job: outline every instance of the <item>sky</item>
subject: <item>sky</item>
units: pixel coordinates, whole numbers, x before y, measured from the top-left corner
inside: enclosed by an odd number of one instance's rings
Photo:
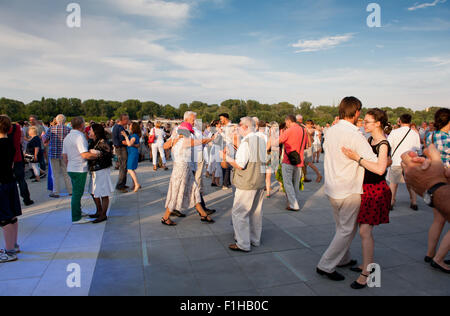
[[[42,97],[119,100],[136,99],[174,105],[200,100],[215,105],[227,99],[257,100],[263,103],[289,102],[296,105],[308,100],[315,105],[337,105],[344,96],[354,95],[361,99],[365,107],[386,106],[404,106],[418,110],[433,106],[450,107],[450,0],[377,0],[381,10],[381,27],[369,27],[367,7],[372,1],[354,0],[130,0],[0,0],[0,96],[28,102]],[[77,2],[81,8],[81,28],[69,28],[66,23],[68,3]]]

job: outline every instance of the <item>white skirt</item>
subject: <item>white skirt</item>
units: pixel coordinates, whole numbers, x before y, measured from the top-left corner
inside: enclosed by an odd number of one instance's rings
[[[114,191],[114,187],[111,180],[111,172],[110,168],[107,168],[91,173],[91,180],[90,193],[94,195],[95,198],[100,198],[105,197],[112,196]]]

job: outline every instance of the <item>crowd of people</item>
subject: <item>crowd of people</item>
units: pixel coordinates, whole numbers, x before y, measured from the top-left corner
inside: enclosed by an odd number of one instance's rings
[[[443,273],[450,273],[450,262],[444,261],[450,249],[450,231],[445,235],[438,246],[445,224],[450,220],[449,186],[450,146],[448,141],[450,110],[445,108],[437,111],[434,123],[424,123],[419,130],[412,123],[412,116],[406,113],[400,117],[396,126],[391,126],[386,112],[380,109],[371,109],[361,118],[362,102],[354,97],[343,98],[339,108],[339,115],[334,122],[323,127],[301,116],[287,115],[284,122],[264,122],[255,117],[242,117],[238,124],[233,124],[226,112],[209,124],[201,124],[195,112],[185,112],[183,123],[172,126],[156,122],[132,122],[127,114],[122,114],[117,121],[87,124],[82,117],[76,117],[66,124],[66,118],[61,114],[47,127],[32,116],[26,124],[13,123],[6,115],[0,116],[0,148],[4,153],[0,159],[0,224],[4,232],[6,247],[0,254],[0,262],[16,261],[20,248],[17,242],[18,218],[21,214],[19,190],[25,205],[33,205],[25,178],[25,168],[29,163],[35,181],[41,181],[49,168],[53,186],[50,198],[59,198],[61,193],[60,178],[64,179],[66,189],[71,198],[72,224],[102,223],[107,220],[110,198],[115,190],[121,193],[136,192],[142,189],[137,172],[139,161],[151,159],[154,172],[161,168],[168,171],[168,161],[173,160],[171,176],[161,223],[167,226],[176,226],[175,217],[187,217],[183,212],[195,207],[202,222],[214,225],[213,215],[218,211],[207,208],[204,196],[206,179],[211,178],[211,187],[233,191],[232,217],[234,240],[229,247],[233,251],[249,252],[261,244],[263,202],[274,195],[272,180],[276,173],[286,197],[286,212],[297,212],[301,210],[301,191],[305,183],[313,181],[306,176],[310,167],[316,175],[316,183],[325,180],[324,189],[332,207],[336,226],[335,237],[317,265],[317,273],[335,281],[342,281],[346,278],[335,269],[348,267],[361,275],[350,285],[354,289],[366,288],[371,271],[367,270],[374,261],[374,244],[373,231],[377,226],[390,223],[390,212],[395,211],[398,184],[406,184],[410,197],[410,206],[413,211],[418,211],[417,194],[424,196],[425,203],[434,208],[434,220],[429,232],[428,251],[424,260]],[[362,244],[362,261],[360,265],[352,258],[349,249],[359,228]],[[88,180],[89,191],[96,205],[96,214],[83,213],[81,201]],[[111,168],[119,169],[118,183],[114,187],[111,180]],[[324,152],[324,176],[315,164],[319,162]],[[128,173],[133,181],[133,187],[126,186]]]

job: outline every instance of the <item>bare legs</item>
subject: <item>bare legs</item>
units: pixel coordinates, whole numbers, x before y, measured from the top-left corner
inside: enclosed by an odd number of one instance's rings
[[[137,192],[141,187],[141,185],[139,184],[137,176],[135,171],[133,170],[128,170],[129,173],[132,178],[132,179],[134,183],[134,192]]]
[[[266,171],[266,188],[267,194],[266,192],[267,197],[270,197],[271,193],[271,185],[272,173],[272,169],[270,168],[269,167]]]
[[[360,234],[362,242],[362,246],[363,264],[361,268],[364,274],[368,273],[367,268],[370,264],[374,263],[374,240],[372,232],[373,232],[373,226],[366,224],[362,224],[360,227]],[[357,282],[361,284],[366,284],[367,278],[362,275],[361,274],[357,281]]]
[[[18,222],[14,223],[16,224],[10,224],[3,227],[3,231],[5,243],[5,247],[6,251],[10,251],[14,249],[16,247],[18,239]]]
[[[450,269],[444,262],[445,258],[450,250],[450,231],[446,234],[441,243],[439,250],[436,253],[436,249],[441,235],[446,223],[445,219],[438,211],[434,209],[434,219],[433,223],[430,228],[428,238],[428,249],[427,256],[434,259],[435,262],[440,265],[447,269]]]
[[[392,198],[391,205],[394,206],[395,206],[396,200],[396,196],[398,189],[398,184],[396,183],[392,183],[392,181],[389,185],[390,188],[392,193]],[[408,191],[410,196],[410,201],[412,205],[417,205],[417,195],[411,188],[407,186]]]
[[[318,151],[314,153],[313,156],[313,161],[317,163],[321,162],[320,161],[320,151]]]
[[[308,162],[308,166],[316,173],[316,178],[317,176],[316,182],[321,182],[322,178],[322,176],[319,171],[317,167],[313,164],[315,163],[310,162],[309,164]],[[305,177],[306,179],[306,176]]]
[[[398,188],[398,184],[392,182],[389,184],[390,190],[391,188],[392,195],[391,206],[394,207],[396,203],[396,196]]]
[[[434,258],[434,262],[448,270],[450,270],[450,266],[446,265],[444,261],[447,255],[450,250],[450,230],[445,236],[442,241],[438,251],[435,257]]]

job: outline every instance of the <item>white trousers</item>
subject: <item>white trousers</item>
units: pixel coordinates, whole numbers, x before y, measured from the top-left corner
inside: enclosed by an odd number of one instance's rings
[[[288,201],[290,208],[296,210],[300,210],[299,199],[300,201],[300,182],[302,175],[302,168],[300,167],[293,166],[289,164],[282,164],[282,170],[283,182]]]
[[[204,161],[197,163],[197,169],[195,173],[195,180],[199,186],[201,194],[203,194],[204,191],[203,186],[203,175],[204,165],[205,165]]]
[[[153,164],[155,166],[157,166],[158,162],[157,156],[158,152],[159,151],[162,161],[162,162],[165,166],[166,162],[166,158],[163,146],[165,146],[162,144],[155,143],[151,145],[152,150]]]
[[[349,263],[351,260],[350,247],[357,232],[357,219],[359,214],[361,203],[361,194],[354,194],[343,200],[337,200],[329,198],[331,204],[333,208],[333,213],[336,224],[336,233],[334,238],[329,247],[321,259],[318,265],[318,268],[328,273],[333,273],[338,265],[343,265]]]
[[[264,189],[258,190],[244,190],[236,189],[232,213],[232,218],[235,236],[239,248],[246,251],[250,251],[252,245],[256,247],[260,246],[260,243],[262,231],[262,210],[264,195]]]

